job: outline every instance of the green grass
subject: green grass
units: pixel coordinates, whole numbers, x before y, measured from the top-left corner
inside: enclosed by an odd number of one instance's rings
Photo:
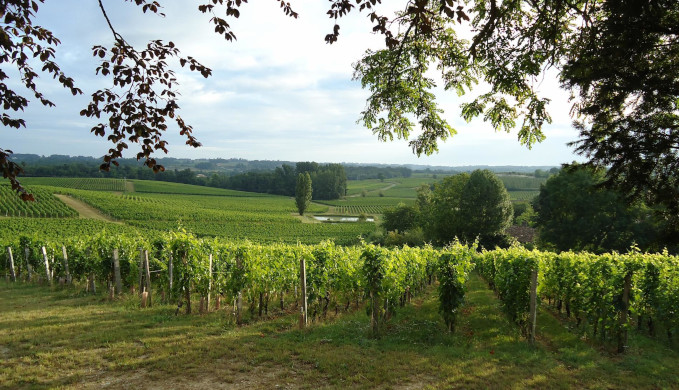
[[[213,387],[262,388],[288,387],[299,388],[537,388],[587,388],[604,389],[679,388],[679,355],[651,339],[632,333],[629,353],[622,355],[612,355],[579,339],[547,312],[540,312],[537,347],[530,346],[501,312],[499,302],[479,277],[473,275],[468,286],[467,303],[462,307],[455,334],[447,333],[438,314],[434,289],[399,311],[383,329],[380,339],[372,337],[368,318],[362,309],[317,323],[303,331],[297,329],[297,314],[292,304],[269,319],[253,321],[241,327],[235,326],[229,309],[204,315],[174,316],[174,306],[157,305],[149,309],[138,309],[137,297],[128,297],[108,303],[103,295],[90,296],[74,288],[62,290],[31,285],[0,283],[0,388],[142,388],[152,386],[159,388]]]

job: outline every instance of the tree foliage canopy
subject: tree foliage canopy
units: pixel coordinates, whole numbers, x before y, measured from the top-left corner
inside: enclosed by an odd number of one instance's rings
[[[543,126],[551,121],[547,98],[537,88],[549,68],[559,73],[562,86],[571,92],[574,100],[572,111],[581,134],[576,150],[588,158],[590,164],[608,166],[605,183],[622,186],[626,195],[664,206],[671,215],[679,214],[679,39],[679,6],[675,0],[545,0],[541,1],[455,0],[404,0],[402,10],[393,16],[380,12],[381,0],[331,0],[327,16],[335,22],[330,33],[325,36],[326,43],[336,42],[340,36],[339,19],[356,10],[367,15],[374,32],[384,35],[385,49],[367,52],[355,65],[355,76],[371,94],[359,120],[382,140],[416,137],[409,142],[416,154],[436,152],[438,143],[455,133],[435,99],[433,71],[439,72],[444,88],[464,96],[481,84],[483,91],[462,104],[460,114],[466,121],[480,116],[497,130],[518,130],[518,140],[529,147],[544,139]],[[163,169],[153,157],[157,151],[167,152],[164,133],[173,121],[190,146],[200,146],[191,128],[178,114],[177,83],[170,60],[174,59],[180,65],[209,78],[211,70],[192,57],[183,55],[173,43],[157,39],[140,48],[132,47],[111,23],[100,0],[100,7],[112,35],[112,44],[94,46],[91,53],[102,60],[96,72],[111,80],[112,87],[96,91],[81,115],[102,120],[90,130],[113,143],[101,166],[107,170],[132,142],[141,145],[136,157],[158,172]],[[36,63],[74,94],[83,93],[53,60],[59,40],[49,31],[32,23],[43,0],[10,0],[0,3],[0,63],[18,68],[24,88],[44,105],[53,105],[37,90],[32,64]],[[198,11],[210,15],[215,32],[231,42],[236,36],[228,22],[239,17],[247,0],[204,0],[197,5]],[[3,104],[2,125],[13,127],[25,126],[25,122],[13,114],[26,108],[29,99],[7,86],[8,73],[0,72],[0,99]],[[29,198],[16,179],[22,168],[10,161],[11,151],[0,149],[0,169],[25,199]],[[144,12],[162,15],[160,2],[148,0],[130,0]],[[298,15],[284,0],[275,0],[285,14],[296,19]]]
[[[549,101],[537,89],[546,71],[552,69],[559,73],[561,84],[573,97],[572,113],[581,135],[576,151],[588,158],[589,165],[609,167],[604,184],[618,186],[631,200],[641,198],[653,204],[662,204],[672,216],[679,214],[679,45],[679,3],[673,0],[576,0],[514,1],[478,0],[468,2],[413,0],[397,17],[386,24],[400,32],[394,35],[384,32],[388,48],[369,52],[355,65],[355,75],[372,93],[360,120],[381,139],[408,138],[417,128],[422,132],[409,143],[417,154],[435,152],[438,140],[443,140],[456,132],[444,118],[432,92],[436,82],[431,76],[435,68],[439,72],[444,87],[461,95],[472,91],[477,84],[487,84],[490,89],[462,104],[460,114],[466,121],[480,116],[497,130],[518,129],[518,140],[529,147],[544,139],[543,125],[552,121],[547,108]],[[468,16],[473,36],[469,41],[460,37],[460,24]]]
[[[505,244],[504,233],[505,229],[510,226],[513,218],[513,208],[507,192],[501,180],[489,170],[476,170],[470,174],[464,173],[446,177],[441,181],[433,185],[433,189],[423,185],[418,191],[418,199],[415,206],[400,205],[396,208],[385,212],[383,226],[387,231],[398,230],[402,232],[416,228],[421,229],[426,240],[445,245],[457,239],[471,243],[478,239],[482,246],[491,247]]]
[[[599,253],[614,250],[625,253],[633,244],[644,250],[660,251],[669,245],[671,250],[678,240],[671,235],[677,235],[677,228],[672,226],[651,209],[640,202],[628,206],[620,192],[604,188],[599,185],[605,180],[605,170],[580,165],[571,165],[548,179],[535,201],[540,244],[547,248],[563,251],[573,250]]]
[[[475,170],[470,176],[462,191],[462,195],[459,201],[459,212],[463,239],[469,242],[473,241],[477,236],[484,237],[501,236],[510,225],[513,219],[513,207],[508,193],[500,179],[489,170]]]
[[[395,207],[384,210],[382,214],[382,227],[388,232],[393,231],[404,232],[416,225],[419,216],[417,207],[404,204],[405,203],[400,203]]]

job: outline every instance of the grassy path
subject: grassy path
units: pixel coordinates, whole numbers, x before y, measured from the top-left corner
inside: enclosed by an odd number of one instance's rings
[[[96,219],[111,222],[122,223],[109,218],[100,212],[100,211],[81,201],[73,198],[67,195],[61,194],[53,194],[58,198],[63,201],[66,205],[76,210],[80,214],[80,218],[85,218]]]
[[[271,318],[237,328],[228,309],[206,315],[173,316],[174,306],[158,305],[150,309],[138,309],[136,296],[106,303],[104,296],[90,296],[75,289],[59,290],[0,281],[0,388],[46,388],[111,389],[222,388],[236,389],[281,388],[382,388],[399,389],[444,388],[484,389],[489,388],[602,388],[679,388],[679,358],[676,353],[640,336],[635,337],[630,353],[624,356],[610,356],[576,338],[545,311],[540,314],[541,331],[537,347],[531,347],[502,313],[498,301],[481,279],[474,275],[470,281],[467,302],[460,314],[456,333],[448,334],[438,314],[435,289],[398,312],[385,327],[380,338],[371,337],[368,318],[362,309],[317,324],[304,331],[297,330],[297,316],[293,306]]]

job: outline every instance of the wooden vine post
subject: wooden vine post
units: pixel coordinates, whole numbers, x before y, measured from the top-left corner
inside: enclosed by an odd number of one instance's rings
[[[627,328],[630,295],[631,289],[631,280],[632,274],[633,273],[629,272],[625,275],[624,282],[622,298],[622,306],[619,315],[618,343],[617,353],[624,353],[627,343],[627,339],[628,335]]]
[[[145,281],[145,285],[146,291],[148,295],[148,307],[152,306],[151,284],[150,273],[150,268],[149,264],[148,251],[144,249],[144,261]]]
[[[307,306],[306,280],[305,260],[302,256],[300,259],[300,284],[301,292],[301,313],[299,323],[300,328],[303,329],[307,326],[308,319]]]
[[[188,280],[185,287],[185,296],[187,303],[186,310],[186,314],[191,314],[192,309],[191,308],[191,280]],[[182,262],[185,270],[187,267],[187,254],[185,251],[182,255]]]
[[[25,251],[24,251],[27,268],[28,277],[28,281],[30,281],[32,278],[32,269],[30,264],[30,260],[29,255],[30,257],[30,251],[28,247],[25,247]]]
[[[45,265],[46,276],[48,281],[50,285],[52,285],[52,281],[49,264],[49,260],[47,254],[45,246],[42,246],[41,249],[42,252]]]
[[[62,246],[62,250],[64,267],[67,285],[72,283],[72,277],[70,274],[68,262],[68,258],[67,251],[65,246]]]
[[[206,312],[210,311],[211,294],[212,286],[212,278],[213,260],[213,256],[211,253],[209,256],[209,271],[208,288],[206,300]]]
[[[531,275],[530,294],[530,301],[529,306],[530,310],[529,317],[529,341],[531,344],[535,344],[536,323],[537,317],[537,286],[538,270],[536,266],[532,271]]]
[[[146,308],[148,305],[148,292],[144,290],[141,295],[141,308]]]
[[[55,252],[53,249],[52,252],[50,259],[50,276],[51,280],[54,280],[55,268]]]
[[[144,252],[143,248],[139,248],[140,252],[140,257],[138,269],[138,277],[139,291],[138,289],[140,296],[143,292],[143,277],[144,257]]]
[[[236,322],[239,326],[240,325],[242,320],[242,292],[239,290],[237,294],[236,301]],[[242,260],[240,256],[236,256],[236,266],[240,273],[240,270],[241,272],[243,266],[242,264]]]
[[[11,247],[7,247],[10,271],[10,275],[12,282],[16,282],[16,274],[15,269],[13,256],[12,252]]]
[[[170,297],[172,297],[173,285],[173,254],[170,252],[168,259],[168,271],[169,285]]]
[[[89,276],[88,280],[89,284],[89,288],[92,293],[92,294],[96,294],[95,274],[93,270],[91,270]],[[92,255],[92,251],[90,247],[88,247],[86,251],[86,254],[89,259]]]
[[[117,248],[113,250],[114,280],[115,278],[115,293],[117,294],[121,294],[122,292],[122,287],[121,274],[119,258],[119,251]]]
[[[377,305],[374,292],[372,290],[370,293],[371,315],[371,327],[373,331],[373,334],[377,335],[379,330],[378,324]]]

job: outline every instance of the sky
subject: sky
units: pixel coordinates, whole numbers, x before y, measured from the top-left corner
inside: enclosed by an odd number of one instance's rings
[[[352,81],[352,66],[367,49],[377,50],[385,47],[382,37],[371,33],[371,24],[364,14],[356,12],[342,20],[339,41],[330,46],[323,39],[335,23],[325,15],[329,2],[314,0],[296,0],[291,5],[300,15],[298,19],[287,18],[273,1],[254,0],[241,8],[241,18],[229,21],[238,39],[229,43],[213,32],[208,16],[197,11],[197,3],[183,0],[160,0],[165,17],[142,13],[140,7],[122,0],[104,0],[103,4],[115,28],[130,43],[140,46],[153,39],[172,40],[185,55],[192,56],[213,70],[213,76],[207,79],[177,67],[180,114],[194,129],[194,134],[204,146],[197,149],[186,146],[176,128],[171,128],[166,138],[169,142],[169,157],[188,158],[242,158],[252,160],[270,160],[462,166],[469,165],[555,165],[580,160],[566,144],[577,139],[577,131],[572,128],[566,92],[560,89],[554,73],[547,74],[541,82],[540,91],[552,100],[549,109],[554,123],[543,126],[547,139],[530,150],[518,143],[516,133],[497,133],[480,118],[467,123],[460,118],[460,104],[472,98],[438,88],[435,92],[445,117],[458,133],[439,145],[439,152],[429,156],[416,157],[405,140],[383,142],[357,122],[369,94],[357,81]],[[46,75],[37,81],[38,88],[58,106],[47,109],[32,101],[23,115],[28,127],[20,130],[4,128],[0,146],[21,153],[102,156],[110,146],[106,140],[89,133],[95,121],[78,116],[95,90],[111,86],[111,80],[94,74],[98,60],[91,55],[91,47],[98,44],[111,46],[113,38],[95,0],[46,0],[37,14],[36,23],[50,29],[62,42],[57,48],[56,61],[84,92],[83,96],[74,97]],[[131,144],[124,157],[134,157],[139,145]]]

